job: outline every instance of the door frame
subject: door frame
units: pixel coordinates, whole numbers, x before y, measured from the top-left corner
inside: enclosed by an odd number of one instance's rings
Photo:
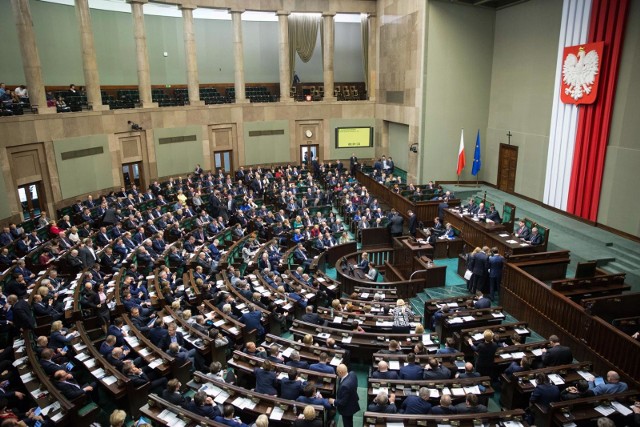
[[[133,162],[121,163],[120,171],[122,180],[122,186],[126,188],[127,186],[124,179],[124,174],[123,169],[126,165],[131,168],[135,165],[137,165],[139,170],[138,171],[139,178],[140,182],[140,185],[137,185],[138,191],[144,190],[146,189],[146,185],[144,177],[144,168],[143,161],[135,161]],[[132,174],[132,169],[129,170],[130,175],[134,177],[131,181],[131,185],[129,187],[134,184],[135,178]]]
[[[234,169],[234,159],[233,157],[234,153],[234,149],[225,149],[221,150],[214,150],[212,153],[212,169],[211,167],[212,172],[217,172],[216,160],[215,159],[216,154],[220,154],[221,161],[224,165],[224,153],[229,153],[229,171],[224,171],[225,175],[228,174],[234,177],[235,170]]]
[[[318,157],[318,161],[320,162],[319,153],[320,155],[320,144],[316,143],[312,143],[310,144],[303,144],[299,145],[299,153],[300,163],[302,166],[304,159],[304,155],[303,151],[306,149],[308,150],[315,147],[316,157]],[[311,160],[308,165],[307,163],[307,168],[311,168],[311,161],[314,159],[309,159]]]
[[[33,182],[19,185],[16,186],[16,191],[18,195],[18,201],[20,208],[20,212],[24,220],[25,219],[24,210],[22,206],[22,202],[20,201],[19,192],[19,188],[25,188],[25,193],[27,200],[29,220],[32,220],[37,216],[33,214],[34,208],[32,204],[31,192],[29,191],[29,187],[33,185],[36,186],[37,190],[39,205],[40,212],[47,211],[47,207],[46,203],[47,199],[43,180]]]
[[[501,173],[503,169],[503,150],[511,150],[516,152],[516,172],[517,170],[517,166],[519,150],[518,146],[502,143],[500,143],[497,175],[497,179],[496,181],[498,189],[502,191],[509,192],[511,193],[515,192],[515,176],[513,184],[514,188],[511,192],[505,188],[501,188],[500,183]]]

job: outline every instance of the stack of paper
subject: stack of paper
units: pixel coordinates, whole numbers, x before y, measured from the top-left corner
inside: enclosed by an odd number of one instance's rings
[[[284,414],[284,410],[277,406],[274,406],[270,415],[269,418],[277,421],[281,420]]]

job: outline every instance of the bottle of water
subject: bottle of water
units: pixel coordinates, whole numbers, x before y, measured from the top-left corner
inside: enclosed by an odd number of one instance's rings
[[[293,406],[293,412],[296,417],[298,414],[297,406],[295,403]]]
[[[330,315],[333,320],[334,314],[334,310],[332,306],[330,310]]]

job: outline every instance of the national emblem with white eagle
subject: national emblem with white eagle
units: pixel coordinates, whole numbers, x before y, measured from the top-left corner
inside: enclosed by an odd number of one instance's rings
[[[594,102],[596,98],[597,92],[601,58],[602,58],[603,42],[589,44],[570,47],[565,48],[562,75],[561,99],[564,103],[581,104],[590,104]]]

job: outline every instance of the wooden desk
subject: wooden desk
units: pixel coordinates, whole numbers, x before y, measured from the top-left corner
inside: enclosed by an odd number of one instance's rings
[[[217,397],[224,392],[229,396],[221,400],[216,403],[230,404],[239,397],[249,398],[256,405],[252,408],[245,408],[241,412],[251,418],[256,418],[261,414],[270,414],[274,407],[277,406],[284,410],[281,423],[273,423],[277,425],[291,425],[296,418],[297,420],[297,415],[294,411],[294,407],[298,408],[294,400],[293,401],[259,393],[231,384],[225,383],[217,379],[209,377],[197,371],[194,374],[194,379],[187,384],[192,390],[198,390],[202,389],[208,394]],[[326,413],[324,406],[312,405],[320,418],[324,420]]]
[[[458,379],[460,378],[436,380],[392,380],[380,379],[369,377],[367,386],[368,400],[370,403],[375,398],[380,391],[385,391],[396,394],[396,404],[399,408],[403,399],[411,395],[416,395],[418,391],[421,387],[426,387],[431,390],[430,403],[435,406],[439,404],[440,397],[444,394],[450,394],[454,405],[464,401],[466,394],[463,388],[477,386],[482,386],[485,390],[479,390],[481,393],[472,393],[478,395],[480,402],[486,405],[489,397],[493,396],[494,390],[491,386],[491,379],[488,375],[483,377],[469,378]]]
[[[568,422],[573,422],[579,426],[590,425],[589,422],[594,419],[602,417],[601,413],[595,410],[596,407],[606,402],[616,401],[628,407],[638,400],[639,393],[636,391],[626,391],[628,392],[577,399],[569,401],[551,403],[549,407],[545,412],[538,404],[534,405],[533,411],[537,425],[562,426]],[[629,420],[617,412],[608,416],[614,421],[615,425],[628,425]]]
[[[503,407],[510,409],[528,406],[530,396],[534,388],[530,380],[534,379],[537,373],[556,374],[562,377],[565,382],[564,387],[572,385],[583,377],[578,374],[578,371],[584,371],[589,372],[592,366],[590,362],[581,362],[583,363],[570,364],[518,372],[510,377],[504,374],[501,375],[502,388],[501,391],[501,402]]]
[[[233,367],[238,375],[238,385],[242,384],[244,379],[245,388],[253,389],[255,386],[255,381],[254,368],[261,366],[265,359],[236,350],[233,354],[232,358],[228,361],[229,366]],[[306,381],[314,381],[318,389],[325,397],[334,397],[337,389],[337,378],[336,374],[329,374],[307,369],[297,368],[299,376]],[[286,376],[294,368],[282,363],[273,363],[274,371],[279,373],[279,378]],[[343,361],[336,358],[335,362],[330,365],[336,367]]]
[[[339,329],[315,325],[304,322],[295,319],[290,330],[295,336],[301,338],[307,334],[311,334],[323,339],[334,338],[337,344],[350,350],[352,360],[368,361],[373,354],[388,347],[389,340],[395,340],[399,342],[401,346],[412,345],[423,340],[423,336],[414,334],[394,334],[384,333],[380,334],[372,333],[356,333],[344,331]],[[432,334],[432,341],[436,334]]]
[[[301,359],[310,362],[310,364],[319,362],[319,353],[326,352],[332,360],[334,358],[344,359],[347,355],[347,350],[341,349],[330,349],[324,346],[316,345],[309,345],[277,336],[272,334],[267,334],[262,345],[266,349],[270,348],[273,344],[279,347],[281,353],[288,353],[288,349],[292,349],[298,351]],[[286,355],[284,359],[289,359]]]
[[[442,342],[448,337],[452,337],[456,331],[472,328],[479,328],[485,326],[500,324],[505,317],[502,311],[502,307],[497,306],[486,309],[476,309],[462,310],[444,318],[441,323],[436,324],[436,330]],[[474,319],[464,320],[460,322],[457,320],[470,315]]]
[[[513,235],[506,231],[505,226],[501,224],[493,224],[480,221],[474,221],[469,215],[461,215],[457,210],[449,209],[444,209],[444,222],[450,224],[461,231],[462,238],[471,248],[487,246],[490,247],[497,247],[501,255],[505,256],[509,256],[513,254],[518,254],[535,252],[534,247],[521,241]],[[510,241],[516,241],[516,243],[508,242]]]
[[[519,410],[470,414],[456,415],[418,415],[396,414],[387,414],[368,411],[364,413],[364,424],[368,427],[385,427],[390,423],[403,423],[405,427],[422,426],[434,427],[445,422],[454,423],[460,427],[470,427],[477,426],[478,421],[483,425],[499,426],[501,422],[508,421],[518,421],[525,427],[530,425],[523,420],[524,410],[518,409]]]
[[[172,404],[153,393],[148,396],[148,400],[147,404],[140,408],[140,412],[147,418],[151,420],[158,425],[170,427],[171,424],[160,416],[165,411],[169,411],[178,418],[185,422],[187,427],[205,426],[212,427],[229,427],[224,424],[216,422],[208,418],[200,416],[190,411],[185,410],[183,407]]]

